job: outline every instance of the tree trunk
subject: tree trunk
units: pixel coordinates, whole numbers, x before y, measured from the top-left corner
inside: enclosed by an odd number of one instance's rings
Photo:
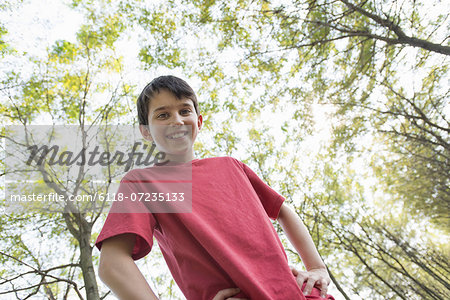
[[[96,277],[92,260],[92,248],[90,244],[91,232],[91,226],[83,226],[79,236],[80,250],[80,263],[82,271],[83,278],[85,286],[84,285],[87,300],[100,300],[98,286],[96,281]]]

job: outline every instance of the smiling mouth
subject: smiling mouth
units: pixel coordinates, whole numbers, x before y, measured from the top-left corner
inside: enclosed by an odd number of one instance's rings
[[[188,135],[188,132],[186,131],[180,131],[178,132],[172,133],[168,135],[165,136],[169,139],[179,139],[183,137]]]

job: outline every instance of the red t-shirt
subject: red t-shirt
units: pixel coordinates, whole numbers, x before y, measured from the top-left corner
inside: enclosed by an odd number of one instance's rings
[[[172,275],[187,299],[200,299],[211,300],[221,289],[238,287],[242,292],[236,296],[255,300],[274,299],[305,299],[299,288],[289,267],[285,251],[269,218],[276,219],[284,198],[267,185],[247,166],[241,162],[230,157],[219,157],[192,161],[192,213],[109,213],[103,228],[96,242],[96,246],[100,249],[103,240],[124,233],[133,233],[137,236],[132,256],[135,260],[141,258],[150,252],[155,235]],[[130,171],[122,180],[117,193],[130,194],[136,192],[129,182],[138,182],[151,176],[151,168]]]

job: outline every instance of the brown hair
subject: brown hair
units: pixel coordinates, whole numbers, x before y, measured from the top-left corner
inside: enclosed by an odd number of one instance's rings
[[[189,98],[193,103],[196,112],[199,116],[198,101],[194,91],[187,83],[187,82],[177,77],[170,75],[166,76],[161,76],[154,79],[145,87],[138,98],[137,102],[138,120],[140,125],[148,125],[148,121],[149,105],[152,98],[162,90],[166,90],[170,92],[178,99]]]

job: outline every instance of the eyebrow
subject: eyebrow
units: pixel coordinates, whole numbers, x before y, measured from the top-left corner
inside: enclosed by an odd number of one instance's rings
[[[171,107],[172,106],[163,106],[159,107],[152,111],[153,114],[159,111],[165,110]],[[192,108],[192,107],[191,103],[185,102],[187,103],[183,103],[176,106],[178,107],[187,107]]]

